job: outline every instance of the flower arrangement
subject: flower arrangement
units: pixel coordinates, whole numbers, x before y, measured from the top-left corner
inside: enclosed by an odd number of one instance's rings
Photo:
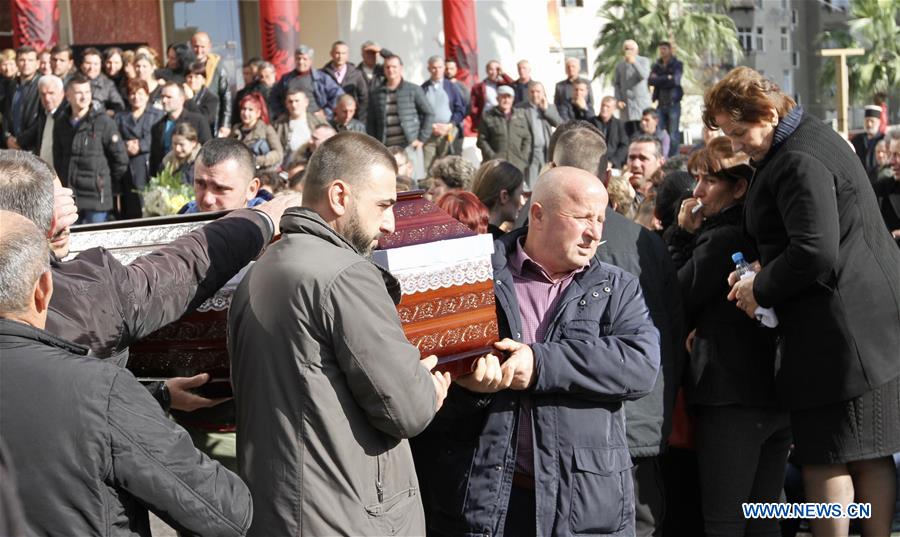
[[[174,173],[170,167],[166,166],[158,175],[152,178],[146,186],[140,192],[143,199],[143,216],[163,216],[175,214],[186,204],[194,198],[194,192],[192,186],[184,183],[180,178],[180,174]]]

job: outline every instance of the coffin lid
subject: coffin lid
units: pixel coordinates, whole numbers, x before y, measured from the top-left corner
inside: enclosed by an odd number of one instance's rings
[[[398,193],[398,201],[394,207],[395,223],[395,232],[379,239],[378,247],[373,253],[373,261],[383,268],[395,274],[399,271],[424,267],[438,268],[449,267],[469,260],[482,260],[488,262],[493,251],[493,238],[488,234],[478,235],[433,203],[424,198],[424,190]]]

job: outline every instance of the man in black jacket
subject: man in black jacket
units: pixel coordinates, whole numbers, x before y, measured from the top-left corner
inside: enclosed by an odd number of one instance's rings
[[[344,41],[337,41],[332,45],[330,53],[332,60],[322,67],[321,71],[333,78],[337,84],[341,86],[345,94],[352,96],[357,103],[356,114],[355,118],[365,125],[368,108],[369,90],[369,82],[361,71],[349,62],[349,47]]]
[[[671,427],[674,404],[684,365],[684,354],[681,348],[683,333],[684,317],[676,270],[660,237],[607,207],[603,235],[604,242],[597,250],[597,258],[638,276],[651,319],[660,334],[661,369],[652,392],[642,399],[625,403],[628,445],[634,465],[633,472],[635,490],[636,534],[642,536],[654,535],[661,530],[665,503],[659,455],[665,451]],[[608,182],[606,148],[601,135],[590,123],[570,122],[558,128],[551,140],[554,165],[578,167]]]
[[[384,63],[385,82],[372,92],[367,119],[367,133],[387,146],[410,147],[414,150],[421,148],[431,135],[434,115],[421,87],[403,80],[403,62],[399,56],[389,56]]]
[[[16,61],[19,73],[14,83],[10,81],[2,107],[2,147],[13,149],[33,150],[39,141],[37,137],[39,107],[37,61],[37,51],[31,46],[22,46],[16,50]]]
[[[171,142],[172,134],[178,124],[187,122],[197,130],[199,142],[202,144],[211,139],[212,135],[207,120],[202,114],[185,110],[186,96],[182,87],[178,83],[170,82],[162,88],[162,102],[166,115],[151,127],[151,144],[149,161],[150,175],[154,177],[162,168],[161,163],[166,154],[171,150]]]
[[[91,81],[79,73],[69,81],[66,87],[66,97],[71,109],[54,123],[53,142],[54,166],[64,185],[74,190],[79,206],[79,223],[104,222],[113,207],[113,196],[119,194],[122,177],[128,168],[128,156],[114,121],[104,113],[92,109]]]
[[[167,419],[130,372],[88,356],[89,349],[45,332],[53,284],[48,245],[38,228],[23,215],[0,210],[4,231],[0,239],[0,352],[4,375],[0,376],[0,405],[3,409],[0,432],[8,446],[12,463],[18,472],[20,493],[27,520],[38,534],[103,535],[150,535],[147,506],[177,528],[189,534],[239,536],[247,531],[253,514],[250,492],[237,476],[195,450],[186,432]]]
[[[192,36],[191,45],[197,61],[204,65],[206,72],[206,86],[219,98],[219,106],[217,122],[218,132],[212,133],[219,137],[227,136],[230,131],[229,119],[232,114],[232,92],[228,76],[220,56],[211,52],[212,45],[209,35],[205,32],[197,32]]]
[[[609,161],[614,168],[621,169],[627,160],[629,143],[629,139],[625,131],[624,124],[613,115],[616,108],[616,99],[611,96],[606,96],[601,100],[600,111],[598,116],[591,121],[604,134],[607,146],[607,154]]]
[[[239,210],[206,225],[145,256],[139,257],[127,265],[122,265],[108,251],[98,248],[86,250],[73,259],[63,262],[56,257],[51,261],[55,290],[48,317],[47,331],[63,338],[90,347],[93,355],[123,366],[127,363],[129,345],[193,310],[209,298],[262,251],[277,230],[283,210],[298,200],[294,197],[284,196],[251,210]],[[54,172],[47,164],[32,155],[19,151],[0,152],[0,174],[5,180],[0,187],[0,208],[24,214],[45,233],[58,257],[67,256],[67,227],[73,223],[74,204],[61,187],[54,196]],[[164,408],[190,411],[214,405],[215,401],[197,396],[187,391],[208,382],[208,374],[187,378],[172,378],[148,387]]]
[[[571,103],[574,95],[574,87],[576,83],[584,83],[586,88],[586,94],[584,97],[585,104],[582,108],[591,111],[591,116],[593,116],[594,105],[593,94],[589,81],[580,77],[580,62],[577,58],[569,57],[565,59],[565,70],[566,78],[556,84],[554,99],[554,103],[557,107],[563,120],[576,119],[580,119],[569,115],[573,108],[565,103]]]
[[[63,116],[68,108],[65,98],[63,80],[51,74],[42,76],[38,83],[41,107],[38,119],[38,129],[36,134],[37,144],[32,151],[48,163],[53,163],[53,137],[55,122]]]
[[[190,65],[189,70],[186,76],[186,83],[193,93],[193,96],[187,101],[186,106],[190,111],[202,114],[207,120],[211,133],[217,132],[218,116],[220,103],[217,95],[206,87],[206,70],[204,64],[199,62],[195,62]]]

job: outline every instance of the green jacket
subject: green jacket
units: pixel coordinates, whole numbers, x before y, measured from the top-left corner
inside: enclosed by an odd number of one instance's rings
[[[527,169],[529,165],[533,146],[531,124],[525,111],[521,109],[513,109],[511,116],[508,120],[498,107],[494,107],[484,114],[479,126],[477,146],[481,150],[483,161],[497,158],[506,160],[523,171]]]

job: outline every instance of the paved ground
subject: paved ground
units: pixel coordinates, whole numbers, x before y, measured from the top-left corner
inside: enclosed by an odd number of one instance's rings
[[[177,537],[177,532],[157,517],[152,513],[150,513],[150,519],[151,533],[153,537]]]

